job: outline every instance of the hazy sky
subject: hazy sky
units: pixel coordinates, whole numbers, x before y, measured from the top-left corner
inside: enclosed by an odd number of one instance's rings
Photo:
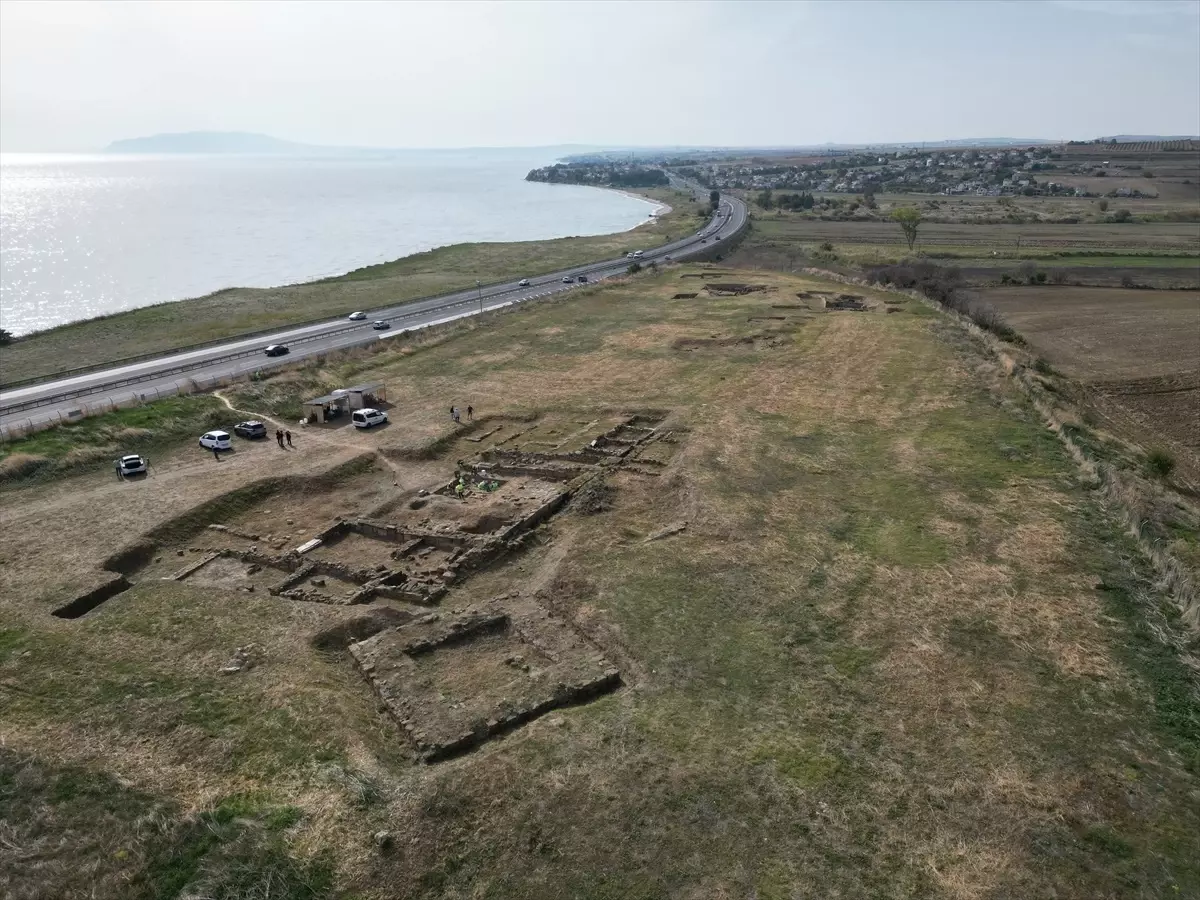
[[[874,142],[976,137],[1087,138],[1116,133],[1200,134],[1200,0],[1048,0],[1044,2],[870,2],[863,0],[688,2],[325,2],[87,2],[4,0],[0,4],[0,148],[11,151],[94,150],[115,139],[169,131],[243,130],[311,143],[390,147],[521,146],[572,143],[622,145]]]

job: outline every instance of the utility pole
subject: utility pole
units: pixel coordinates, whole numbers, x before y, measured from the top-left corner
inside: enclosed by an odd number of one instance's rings
[[[476,283],[479,294],[479,311],[482,316],[483,310],[483,299],[481,281],[477,279]]]

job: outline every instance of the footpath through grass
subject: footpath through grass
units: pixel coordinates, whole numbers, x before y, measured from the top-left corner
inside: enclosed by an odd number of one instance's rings
[[[337,278],[273,288],[232,288],[190,300],[161,304],[67,325],[37,333],[4,348],[2,381],[8,382],[149,353],[164,352],[182,346],[384,306],[431,295],[473,287],[477,279],[487,283],[538,274],[619,256],[631,250],[653,247],[695,232],[703,220],[701,204],[692,202],[690,194],[668,189],[654,189],[641,192],[672,206],[672,212],[631,231],[608,235],[510,243],[478,243],[454,245],[359,269]]]
[[[561,514],[526,553],[454,589],[451,606],[525,590],[601,646],[620,667],[626,687],[612,696],[541,719],[464,758],[427,767],[404,764],[400,729],[375,714],[374,698],[344,658],[314,650],[309,639],[337,610],[173,582],[146,582],[81,620],[65,623],[6,600],[7,637],[0,635],[0,685],[19,685],[4,721],[9,746],[20,755],[0,776],[21,815],[4,835],[19,847],[39,847],[24,822],[47,823],[37,838],[75,866],[35,871],[0,856],[0,888],[116,898],[121,882],[163,884],[156,839],[137,827],[142,806],[61,793],[59,771],[121,772],[140,797],[182,797],[217,819],[202,849],[185,826],[165,832],[199,860],[156,896],[224,896],[204,878],[232,857],[257,889],[278,869],[284,897],[313,897],[336,888],[362,898],[830,898],[1151,898],[1200,896],[1200,712],[1197,678],[1149,627],[1162,600],[1124,536],[1077,478],[1071,461],[981,350],[926,307],[905,300],[894,314],[798,310],[798,290],[847,288],[755,271],[766,293],[672,300],[696,284],[677,269],[487,318],[441,343],[300,370],[241,387],[239,406],[282,409],[314,385],[360,375],[388,382],[394,422],[377,440],[404,442],[447,432],[446,405],[471,402],[482,415],[548,410],[586,423],[606,409],[665,408],[681,443],[659,477],[616,475],[613,508],[595,515]],[[252,639],[265,645],[265,663],[243,676],[214,676],[230,649]],[[128,837],[127,857],[69,824],[94,808],[114,810],[104,832]],[[228,798],[245,796],[251,843],[219,822]],[[0,554],[15,555],[33,526],[0,536]],[[665,540],[644,539],[675,521],[688,528]]]

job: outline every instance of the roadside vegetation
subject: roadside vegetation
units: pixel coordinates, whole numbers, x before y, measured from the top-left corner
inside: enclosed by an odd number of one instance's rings
[[[700,202],[693,202],[690,194],[667,188],[641,190],[642,194],[670,205],[673,211],[633,230],[616,234],[529,242],[459,244],[356,270],[339,277],[274,288],[232,288],[191,300],[161,304],[62,326],[19,339],[6,346],[2,378],[7,382],[46,375],[74,367],[99,364],[149,353],[165,352],[183,346],[372,309],[430,295],[471,288],[481,279],[485,284],[534,275],[619,256],[633,250],[654,247],[697,231],[705,214]]]
[[[115,476],[112,465],[120,455],[136,453],[152,460],[160,452],[175,448],[184,441],[195,442],[202,433],[213,428],[231,428],[238,416],[213,396],[205,394],[174,397],[61,425],[15,440],[0,443],[0,487],[39,482],[72,474],[107,471]]]
[[[1200,685],[1193,664],[1197,644],[1139,545],[983,339],[917,299],[799,274],[684,265],[493,315],[387,352],[341,354],[234,388],[238,408],[282,415],[311,391],[377,377],[388,385],[393,425],[364,437],[335,427],[303,433],[304,454],[262,453],[174,484],[171,510],[144,492],[151,482],[115,487],[86,474],[13,509],[0,539],[0,582],[0,684],[20,684],[7,705],[0,781],[10,853],[0,856],[0,892],[23,898],[70,895],[188,897],[283,896],[560,898],[793,897],[1188,897],[1200,891]],[[345,620],[345,609],[149,579],[76,621],[48,615],[62,585],[84,577],[117,542],[97,532],[114,519],[133,536],[239,485],[339,459],[334,448],[370,441],[396,468],[262,502],[280,529],[296,508],[316,511],[291,533],[410,488],[435,483],[472,445],[458,441],[445,412],[450,402],[519,418],[541,410],[584,424],[609,409],[669,409],[679,448],[656,477],[621,476],[593,510],[552,520],[525,554],[456,588],[446,603],[457,607],[524,589],[619,662],[625,687],[616,694],[536,721],[483,750],[440,765],[410,765],[401,731],[377,713],[373,695],[342,654],[314,646],[313,635]],[[240,675],[217,675],[231,648],[260,644],[262,664]],[[858,295],[866,311],[825,310],[814,291]],[[699,274],[762,286],[741,295],[706,290]],[[65,557],[43,547],[52,531],[73,550]],[[679,521],[687,528],[659,541],[646,538]],[[415,461],[422,446],[442,456]]]

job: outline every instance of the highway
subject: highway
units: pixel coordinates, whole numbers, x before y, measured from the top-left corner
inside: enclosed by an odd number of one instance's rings
[[[586,275],[590,283],[625,274],[632,259],[620,258],[529,278],[528,287],[511,282],[369,311],[367,320],[354,322],[343,318],[247,338],[235,338],[218,345],[166,355],[154,359],[53,380],[0,392],[0,426],[22,428],[81,416],[89,406],[106,403],[120,404],[148,400],[180,392],[181,382],[190,379],[202,385],[216,378],[236,377],[285,365],[314,355],[388,339],[404,333],[580,287],[577,276]],[[747,211],[742,200],[722,197],[717,215],[699,233],[644,252],[639,262],[685,259],[712,249],[712,244],[735,235],[745,224]],[[286,344],[290,350],[287,356],[267,358],[262,349],[271,344]],[[386,331],[373,331],[372,322],[386,320],[391,327]]]

